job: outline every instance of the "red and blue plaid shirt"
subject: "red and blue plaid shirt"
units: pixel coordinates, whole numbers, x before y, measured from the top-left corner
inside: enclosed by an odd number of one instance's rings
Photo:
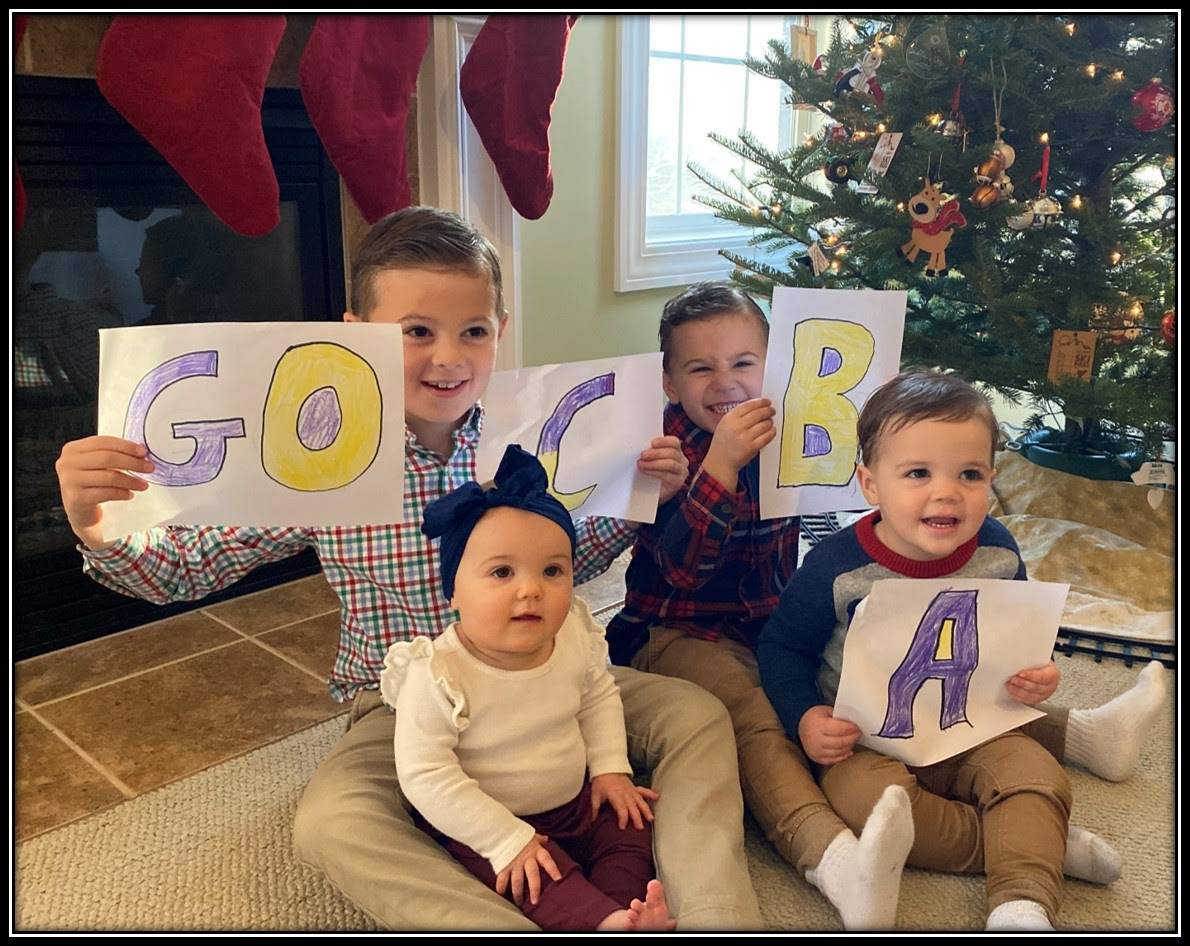
[[[106,550],[93,552],[80,545],[86,573],[110,589],[158,603],[197,599],[231,585],[255,567],[296,554],[309,545],[316,548],[325,577],[341,599],[341,626],[338,650],[328,682],[328,690],[337,701],[349,701],[359,687],[376,688],[389,646],[419,635],[436,636],[458,617],[442,594],[438,569],[437,540],[427,539],[420,530],[424,508],[431,501],[476,478],[476,448],[482,423],[482,409],[477,406],[455,434],[452,455],[445,460],[419,443],[406,427],[404,521],[398,524],[371,526],[258,528],[254,527],[160,527],[125,538]],[[600,575],[630,543],[636,528],[620,520],[591,517],[576,521],[575,583]]]
[[[625,665],[646,641],[649,627],[657,624],[711,641],[725,635],[754,647],[759,634],[797,565],[799,526],[798,518],[759,519],[759,457],[740,470],[737,492],[730,492],[701,469],[713,436],[696,425],[679,405],[669,404],[664,412],[664,434],[678,436],[691,470],[686,490],[659,509],[655,523],[640,526],[626,575],[625,608],[609,623],[607,637],[613,662]]]

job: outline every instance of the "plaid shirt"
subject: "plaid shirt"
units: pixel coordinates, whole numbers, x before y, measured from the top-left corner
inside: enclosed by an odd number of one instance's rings
[[[738,492],[730,492],[701,469],[713,436],[695,425],[679,405],[669,404],[664,412],[664,434],[679,437],[691,474],[684,499],[676,497],[660,509],[655,524],[640,526],[626,575],[627,592],[624,609],[608,624],[609,648],[613,662],[625,665],[647,640],[648,626],[661,624],[710,641],[725,635],[754,647],[759,634],[797,564],[799,519],[759,519],[759,457],[740,470]]]
[[[447,461],[422,446],[406,428],[404,522],[392,525],[301,528],[206,527],[157,528],[125,538],[106,550],[93,552],[82,547],[84,571],[109,588],[158,603],[197,599],[226,587],[257,566],[288,557],[311,545],[316,548],[325,576],[341,599],[341,628],[338,650],[328,683],[329,692],[338,701],[349,701],[359,687],[376,689],[386,653],[393,643],[421,635],[436,636],[458,618],[441,591],[438,569],[437,540],[429,540],[420,532],[423,510],[430,501],[476,478],[476,448],[482,423],[482,409],[477,405],[454,436],[454,450]],[[591,517],[577,521],[576,584],[597,576],[629,545],[635,528],[619,520]]]

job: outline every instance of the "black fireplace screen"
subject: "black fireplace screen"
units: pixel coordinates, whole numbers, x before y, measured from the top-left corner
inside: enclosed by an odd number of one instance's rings
[[[81,574],[81,560],[62,508],[54,465],[63,443],[96,433],[99,329],[132,325],[233,321],[339,320],[345,307],[342,241],[338,180],[307,117],[297,90],[267,89],[261,119],[280,188],[280,224],[265,237],[241,237],[217,219],[160,156],[104,101],[93,80],[16,76],[14,154],[27,197],[27,211],[12,252],[12,503],[13,621],[16,660],[164,617],[195,605],[155,606],[108,591]],[[318,570],[313,552],[259,570],[206,604]]]

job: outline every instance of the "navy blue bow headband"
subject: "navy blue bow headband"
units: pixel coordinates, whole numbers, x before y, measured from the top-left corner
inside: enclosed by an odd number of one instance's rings
[[[507,447],[494,478],[494,487],[486,490],[476,482],[470,482],[431,502],[425,508],[422,532],[431,539],[440,537],[440,573],[443,591],[448,601],[453,595],[455,576],[469,536],[481,517],[491,509],[503,506],[518,508],[541,515],[558,524],[569,537],[573,554],[576,544],[576,535],[570,513],[560,501],[548,492],[548,477],[539,460],[515,443]]]

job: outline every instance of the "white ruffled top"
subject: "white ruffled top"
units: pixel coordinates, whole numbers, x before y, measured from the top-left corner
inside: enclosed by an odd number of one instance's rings
[[[498,874],[533,837],[534,829],[518,816],[548,811],[575,798],[583,786],[584,774],[631,773],[619,691],[609,671],[604,628],[595,622],[585,601],[578,597],[556,637],[553,653],[541,666],[519,672],[483,664],[463,647],[453,623],[439,638],[419,637],[390,647],[380,681],[383,698],[396,710],[395,755],[398,775],[405,797],[437,829],[487,857]]]

